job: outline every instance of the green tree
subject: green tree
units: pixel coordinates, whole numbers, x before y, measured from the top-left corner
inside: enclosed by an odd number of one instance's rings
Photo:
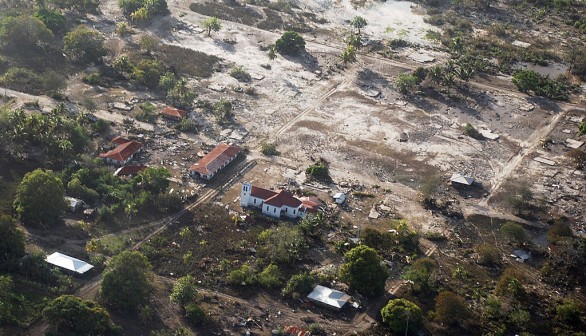
[[[64,198],[64,190],[62,182],[52,171],[48,170],[37,169],[26,174],[18,187],[13,206],[20,219],[24,224],[44,227],[48,227],[57,223],[61,214],[66,208],[66,204]]]
[[[422,313],[420,308],[414,303],[405,299],[393,299],[388,302],[386,306],[381,309],[381,314],[383,322],[388,326],[394,334],[400,334],[415,333],[420,327],[422,320]]]
[[[0,325],[3,325],[16,322],[16,319],[14,315],[15,307],[13,303],[14,293],[14,288],[12,278],[13,277],[0,275]]]
[[[147,258],[141,253],[136,251],[125,251],[116,256],[111,259],[104,273],[100,291],[101,298],[110,306],[121,311],[131,311],[137,309],[139,305],[145,304],[151,292],[152,283],[154,276],[151,265]]]
[[[147,59],[143,59],[134,67],[132,73],[132,77],[136,82],[149,88],[155,88],[159,83],[161,75],[164,74],[164,67],[159,61],[155,60]]]
[[[21,54],[29,54],[33,51],[38,52],[53,42],[54,35],[50,29],[48,29],[42,21],[35,17],[23,15],[24,16],[8,17],[1,21],[0,29],[0,36],[6,44],[6,47]]]
[[[160,40],[155,35],[149,34],[143,34],[140,38],[139,40],[139,44],[141,48],[145,53],[150,55],[150,54],[158,48],[160,44]]]
[[[56,334],[63,335],[85,335],[89,336],[96,335],[113,335],[114,328],[112,326],[108,312],[93,301],[85,300],[72,295],[63,295],[51,301],[44,309],[43,312],[44,319],[49,323]]]
[[[512,80],[513,84],[517,86],[518,90],[526,93],[530,91],[534,91],[538,86],[542,79],[542,76],[538,73],[532,70],[519,70],[514,73]]]
[[[196,280],[190,275],[179,278],[174,284],[172,292],[170,296],[170,300],[182,306],[194,301],[198,297],[197,286]]]
[[[71,61],[85,64],[93,62],[100,63],[103,56],[107,55],[107,52],[104,46],[104,38],[102,34],[96,30],[87,27],[82,25],[76,28],[65,35],[63,42],[63,53]]]
[[[470,311],[463,298],[450,291],[442,291],[437,295],[435,302],[435,306],[436,318],[442,323],[448,325],[452,325],[463,322],[468,319],[471,315]]]
[[[367,20],[364,18],[360,16],[356,16],[350,21],[350,25],[354,28],[358,30],[358,34],[361,34],[361,29],[367,26],[368,24]]]
[[[28,280],[48,285],[53,285],[57,284],[59,279],[57,270],[52,268],[46,261],[46,254],[43,252],[32,252],[21,258],[19,265],[19,273]]]
[[[302,53],[305,49],[305,42],[302,36],[296,32],[288,31],[283,33],[281,37],[276,41],[275,46],[278,52],[285,55],[297,55]]]
[[[329,174],[329,165],[324,161],[320,161],[308,167],[305,172],[309,177],[318,180],[327,182],[332,180]]]
[[[171,89],[175,86],[177,82],[177,78],[175,76],[172,72],[167,72],[162,75],[161,76],[159,80],[159,87],[163,90],[167,91]]]
[[[526,241],[527,239],[527,234],[525,230],[522,225],[517,223],[511,222],[507,222],[501,226],[500,231],[510,239],[517,241],[518,243],[522,243]]]
[[[524,278],[522,274],[516,270],[512,268],[508,268],[504,270],[497,283],[495,289],[496,294],[502,297],[507,298],[514,298],[518,300],[524,299],[526,293],[525,289],[523,285]]]
[[[395,81],[395,85],[399,91],[400,92],[404,94],[411,93],[414,89],[415,87],[418,83],[418,78],[411,74],[403,73],[398,75]]]
[[[245,264],[235,270],[231,271],[228,275],[226,279],[229,284],[241,286],[248,286],[253,285],[257,283],[257,279],[254,268],[246,264]]]
[[[502,263],[502,259],[501,254],[497,248],[497,247],[489,243],[483,243],[475,246],[475,250],[478,255],[477,262],[482,265],[491,266],[497,266]]]
[[[221,124],[224,123],[228,122],[232,117],[232,105],[231,101],[230,101],[225,98],[220,98],[213,106],[213,112],[216,117],[217,122]]]
[[[50,94],[50,95],[54,96],[62,92],[67,86],[67,82],[64,76],[55,71],[49,70],[44,73],[41,78],[42,80],[42,84],[44,91]]]
[[[388,277],[388,272],[386,268],[382,263],[382,257],[373,249],[364,245],[360,245],[347,252],[344,256],[345,262],[341,267],[340,272],[340,277],[354,289],[360,293],[367,296],[373,296],[383,294],[385,287],[385,283]]]
[[[280,278],[281,276],[281,272],[278,266],[274,264],[270,264],[260,273],[258,275],[258,280],[261,285],[267,288],[275,288],[281,286],[282,282]]]
[[[203,26],[204,28],[207,32],[208,37],[210,37],[212,31],[217,32],[221,29],[221,25],[220,20],[216,17],[209,17],[203,21]]]
[[[0,271],[6,271],[10,272],[17,264],[19,259],[25,255],[25,237],[23,232],[17,228],[15,221],[9,216],[0,214]]]
[[[362,39],[361,35],[357,34],[355,34],[351,32],[348,36],[346,40],[346,41],[349,46],[353,46],[356,49],[360,48],[362,45]]]

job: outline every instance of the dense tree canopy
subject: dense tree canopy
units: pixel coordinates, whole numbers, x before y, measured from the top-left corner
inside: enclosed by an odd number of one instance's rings
[[[135,251],[125,251],[111,259],[104,273],[100,294],[103,300],[111,307],[124,311],[131,311],[137,309],[139,305],[144,304],[147,300],[151,290],[151,285],[154,275],[151,269],[152,267],[150,263],[142,253]]]
[[[5,18],[1,23],[0,35],[7,45],[7,47],[22,54],[30,53],[32,51],[38,51],[52,42],[54,37],[52,32],[42,21],[35,17],[27,16],[23,15],[23,16]]]
[[[13,219],[5,215],[0,215],[0,271],[10,271],[13,267],[17,265],[19,259],[25,255],[25,237],[23,232],[17,228],[16,224]]]
[[[85,64],[93,62],[101,63],[101,58],[107,54],[104,44],[104,38],[102,34],[96,30],[87,27],[82,25],[71,31],[65,35],[63,51],[65,56],[71,61]]]
[[[399,334],[403,335],[407,331],[412,334],[416,332],[420,326],[422,321],[422,313],[420,308],[414,303],[405,299],[392,299],[381,310],[381,316],[384,323],[391,329],[394,334]]]
[[[101,335],[116,335],[116,329],[112,326],[108,312],[93,301],[85,300],[72,295],[64,295],[55,299],[48,304],[43,311],[43,315],[46,320],[51,326],[57,335],[73,335],[86,336]]]
[[[287,55],[297,55],[301,53],[305,50],[305,42],[303,38],[300,34],[296,32],[289,31],[286,32],[276,41],[275,46],[277,50],[282,54]]]
[[[367,296],[373,296],[382,294],[384,292],[386,279],[388,278],[388,272],[385,266],[381,264],[383,260],[378,253],[374,249],[364,245],[361,245],[347,252],[344,256],[345,261],[340,270],[340,275],[343,280],[360,293]]]
[[[20,219],[24,224],[46,227],[53,225],[57,223],[61,214],[66,208],[64,197],[64,190],[62,182],[52,171],[48,170],[37,169],[26,174],[23,179],[18,188],[14,203],[14,208]]]

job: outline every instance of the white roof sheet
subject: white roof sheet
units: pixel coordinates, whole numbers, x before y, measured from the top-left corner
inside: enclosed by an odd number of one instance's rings
[[[349,301],[351,297],[345,293],[329,288],[319,285],[317,285],[311,293],[306,297],[313,301],[319,302],[335,308],[340,309]]]
[[[453,174],[451,178],[450,179],[451,182],[467,185],[471,185],[475,182],[474,178],[460,174]]]
[[[81,260],[56,252],[46,257],[46,261],[49,263],[62,268],[82,274],[88,271],[94,267],[94,266]]]

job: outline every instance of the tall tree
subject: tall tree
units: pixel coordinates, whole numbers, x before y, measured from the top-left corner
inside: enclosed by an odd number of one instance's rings
[[[16,197],[13,204],[16,212],[23,223],[36,226],[47,227],[57,223],[60,215],[66,208],[66,204],[64,198],[64,188],[61,180],[52,171],[48,170],[37,169],[26,174],[17,189]]]
[[[344,256],[345,261],[340,270],[340,274],[341,278],[360,293],[367,296],[373,296],[383,294],[385,287],[385,283],[388,277],[388,272],[386,268],[382,263],[382,258],[374,249],[364,245],[360,245],[347,252]]]
[[[109,306],[122,311],[132,311],[137,309],[139,305],[144,304],[147,300],[151,291],[154,276],[151,265],[147,258],[141,253],[136,251],[125,251],[112,258],[105,271],[101,285],[100,294],[103,299]]]
[[[23,15],[24,16],[10,17],[3,20],[0,31],[0,35],[7,45],[7,47],[22,54],[29,53],[32,51],[37,51],[49,45],[53,40],[54,36],[52,32],[42,21],[35,17]]]
[[[25,237],[23,232],[17,228],[15,221],[7,215],[0,215],[0,271],[11,271],[16,266],[19,259],[25,255]]]
[[[168,188],[169,184],[169,178],[173,175],[164,167],[149,167],[138,173],[138,174],[134,179],[134,183],[139,184],[144,189],[148,191],[154,195],[164,192]]]
[[[281,37],[275,42],[275,46],[278,52],[285,55],[297,55],[302,53],[305,49],[305,42],[303,38],[300,34],[296,32],[290,31],[283,33]]]

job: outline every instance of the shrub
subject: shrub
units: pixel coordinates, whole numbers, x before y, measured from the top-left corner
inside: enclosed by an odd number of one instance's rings
[[[197,123],[194,119],[186,117],[188,118],[183,118],[175,127],[178,131],[182,132],[191,133],[197,133],[198,131],[198,125]]]
[[[327,182],[331,181],[331,178],[329,174],[329,167],[326,161],[321,161],[319,162],[314,164],[308,167],[305,172],[310,178]]]
[[[227,277],[227,282],[233,285],[248,286],[256,284],[257,280],[254,269],[248,265],[243,265],[237,269],[230,272]]]
[[[198,326],[202,324],[205,320],[205,314],[204,310],[198,305],[193,303],[188,305],[185,308],[185,316],[187,320],[190,324],[194,326]]]
[[[249,82],[251,79],[251,75],[245,70],[243,66],[236,66],[230,70],[230,75],[238,80],[238,81],[243,82]]]
[[[556,307],[556,316],[559,320],[572,325],[580,323],[580,311],[577,304],[573,301],[569,301],[564,303],[558,304]]]
[[[264,155],[268,156],[272,156],[279,155],[279,151],[277,150],[276,145],[275,143],[269,143],[263,142],[261,145],[261,153]]]
[[[482,265],[492,266],[499,265],[503,262],[499,251],[495,246],[488,243],[484,243],[476,246],[475,250],[478,255],[477,262]]]
[[[282,283],[280,278],[281,274],[280,270],[278,266],[274,264],[269,264],[258,276],[258,280],[261,285],[267,288],[275,288],[281,286]]]
[[[100,84],[102,80],[101,76],[99,72],[92,72],[83,77],[83,82],[90,85],[98,85]]]
[[[315,286],[316,282],[315,278],[307,273],[301,273],[292,276],[289,280],[286,285],[281,292],[283,296],[287,297],[295,295],[305,295],[311,292]]]
[[[464,321],[469,318],[471,314],[463,298],[450,291],[441,291],[436,298],[435,305],[436,318],[441,322],[448,325],[452,325]]]
[[[567,223],[560,221],[558,221],[548,229],[547,236],[547,237],[550,242],[556,242],[565,238],[570,238],[574,235],[570,227]]]
[[[475,139],[479,140],[483,140],[484,139],[483,135],[474,128],[470,123],[466,123],[463,128],[463,133],[468,136]]]
[[[132,28],[126,21],[116,22],[116,33],[120,36],[122,37],[132,32]]]
[[[523,284],[524,278],[521,273],[516,270],[511,268],[507,268],[503,273],[499,279],[495,288],[496,294],[502,297],[509,297],[519,299],[523,299],[526,293]]]
[[[398,75],[395,81],[395,85],[398,91],[404,94],[406,94],[412,92],[415,87],[418,83],[419,81],[418,77],[414,76],[415,75],[407,74],[403,73]]]

